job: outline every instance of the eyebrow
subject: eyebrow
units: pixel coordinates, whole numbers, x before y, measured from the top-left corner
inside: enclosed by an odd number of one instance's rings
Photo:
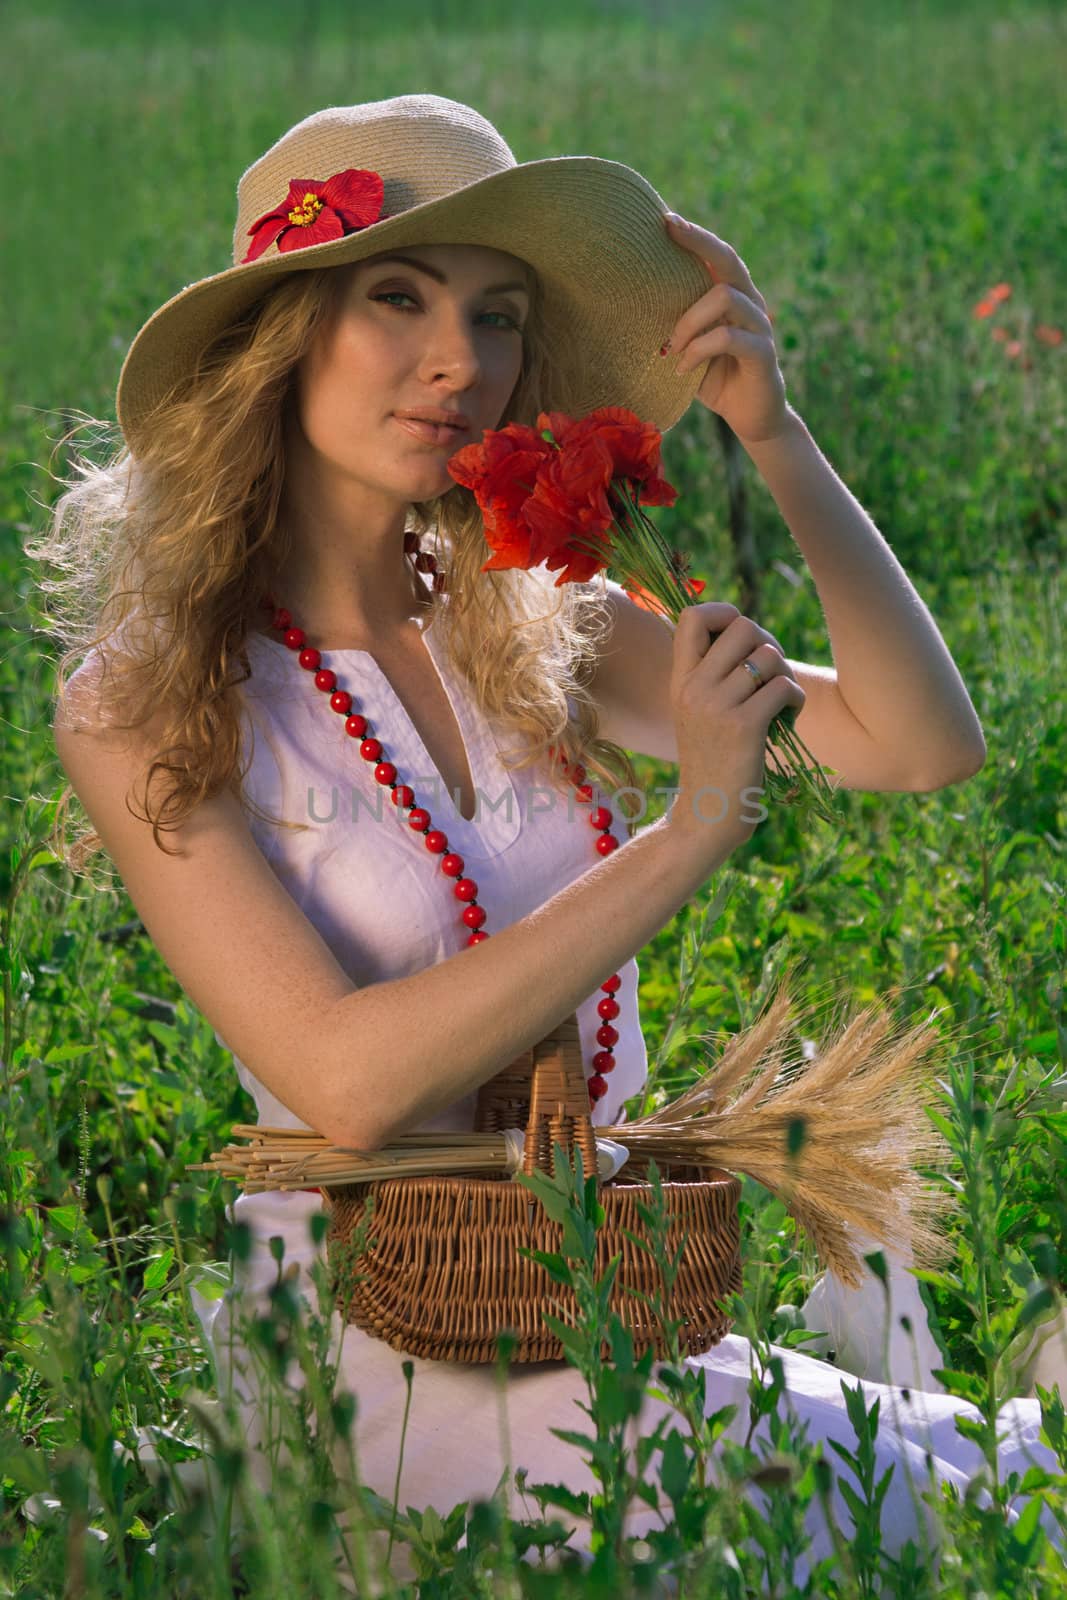
[[[391,254],[379,258],[373,263],[374,267],[384,266],[387,262],[401,263],[424,273],[440,284],[447,286],[448,280],[446,274],[439,269],[409,256],[400,254]],[[529,291],[525,282],[514,280],[486,286],[482,293],[491,294],[517,290],[529,295]]]

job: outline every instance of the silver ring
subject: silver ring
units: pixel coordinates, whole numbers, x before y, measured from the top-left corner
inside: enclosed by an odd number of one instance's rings
[[[747,659],[741,663],[755,678],[761,687],[766,682],[759,670],[750,660]]]

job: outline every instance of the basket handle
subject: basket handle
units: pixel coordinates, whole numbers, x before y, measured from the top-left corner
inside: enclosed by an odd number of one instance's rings
[[[475,1131],[493,1131],[525,1124],[523,1171],[529,1176],[535,1169],[553,1175],[553,1142],[559,1142],[572,1160],[575,1143],[581,1150],[585,1176],[597,1173],[596,1146],[588,1109],[588,1092],[584,1073],[577,1016],[573,1011],[546,1036],[478,1089]]]

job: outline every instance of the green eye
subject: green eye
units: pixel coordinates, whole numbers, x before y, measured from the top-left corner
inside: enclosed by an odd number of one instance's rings
[[[372,296],[375,301],[386,301],[397,298],[407,299],[413,301],[413,297],[405,291],[387,291]],[[507,313],[489,311],[481,314],[487,316],[495,316],[504,318],[505,327],[520,331],[520,324]],[[396,307],[393,309],[407,310],[407,307]]]

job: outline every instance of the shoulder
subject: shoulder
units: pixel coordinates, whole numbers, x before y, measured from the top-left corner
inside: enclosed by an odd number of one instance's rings
[[[77,744],[114,754],[126,751],[134,760],[147,759],[161,747],[173,719],[168,707],[162,704],[148,714],[132,714],[124,688],[124,663],[129,659],[118,645],[94,646],[75,670],[67,676],[57,696],[52,725],[57,746],[73,749]]]

